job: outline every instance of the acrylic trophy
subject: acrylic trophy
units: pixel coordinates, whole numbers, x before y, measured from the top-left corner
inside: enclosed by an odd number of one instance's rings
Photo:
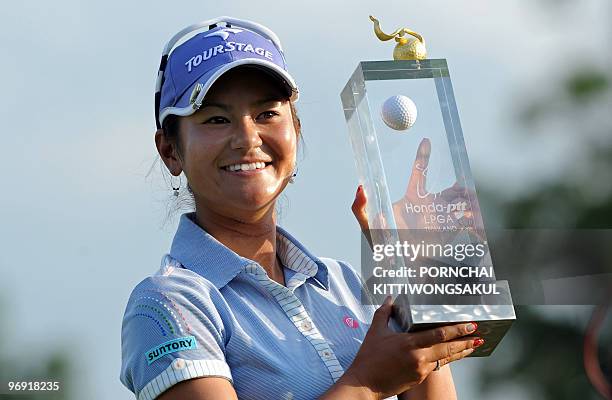
[[[360,181],[363,185],[368,199],[366,208],[370,227],[370,235],[366,257],[362,257],[362,277],[366,284],[367,299],[379,303],[388,293],[394,296],[394,318],[403,331],[415,331],[453,323],[473,321],[478,323],[477,335],[485,339],[485,343],[474,351],[470,356],[487,356],[493,351],[516,318],[507,282],[496,280],[463,137],[446,59],[427,59],[424,39],[417,33],[403,27],[388,35],[383,33],[377,20],[371,16],[377,38],[381,40],[395,39],[394,61],[361,61],[342,91],[341,98]],[[371,260],[377,249],[388,249],[382,260]],[[416,39],[408,39],[405,34],[411,35]]]

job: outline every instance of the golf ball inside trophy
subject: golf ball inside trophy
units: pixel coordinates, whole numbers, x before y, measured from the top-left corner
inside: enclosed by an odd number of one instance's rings
[[[386,125],[395,130],[401,131],[409,129],[415,123],[417,116],[417,109],[415,104],[409,97],[402,95],[397,95],[389,97],[383,104],[381,111],[381,116]]]

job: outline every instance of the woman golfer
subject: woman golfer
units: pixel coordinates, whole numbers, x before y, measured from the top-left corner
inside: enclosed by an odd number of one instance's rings
[[[389,297],[379,309],[360,303],[361,280],[345,262],[316,257],[295,238],[276,224],[275,202],[294,175],[300,124],[294,106],[299,91],[287,68],[281,45],[274,32],[256,23],[222,16],[184,29],[169,42],[162,57],[156,96],[157,129],[155,140],[160,157],[172,175],[184,174],[196,211],[182,215],[169,253],[163,258],[160,270],[137,285],[129,298],[122,325],[122,357],[121,380],[140,400],[159,399],[381,399],[397,395],[401,399],[454,399],[456,395],[448,363],[466,356],[481,342],[477,337],[467,337],[477,329],[474,323],[464,323],[413,333],[397,333],[388,326],[392,308]],[[362,228],[367,229],[364,192],[359,189],[352,208]]]

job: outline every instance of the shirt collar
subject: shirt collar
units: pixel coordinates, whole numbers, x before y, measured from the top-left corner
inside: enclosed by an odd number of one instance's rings
[[[171,247],[170,256],[180,262],[184,267],[197,273],[214,284],[217,289],[221,289],[249,265],[254,265],[254,261],[239,255],[221,243],[194,222],[195,218],[195,212],[182,214]],[[328,272],[325,264],[310,253],[307,249],[285,230],[277,225],[277,253],[284,266],[292,270],[305,274],[323,289],[328,290],[329,284]]]

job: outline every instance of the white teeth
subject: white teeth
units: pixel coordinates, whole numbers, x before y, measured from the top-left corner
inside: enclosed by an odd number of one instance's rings
[[[230,165],[225,167],[226,170],[233,171],[248,171],[258,169],[262,169],[266,166],[265,162],[256,162],[254,163],[248,163]]]

